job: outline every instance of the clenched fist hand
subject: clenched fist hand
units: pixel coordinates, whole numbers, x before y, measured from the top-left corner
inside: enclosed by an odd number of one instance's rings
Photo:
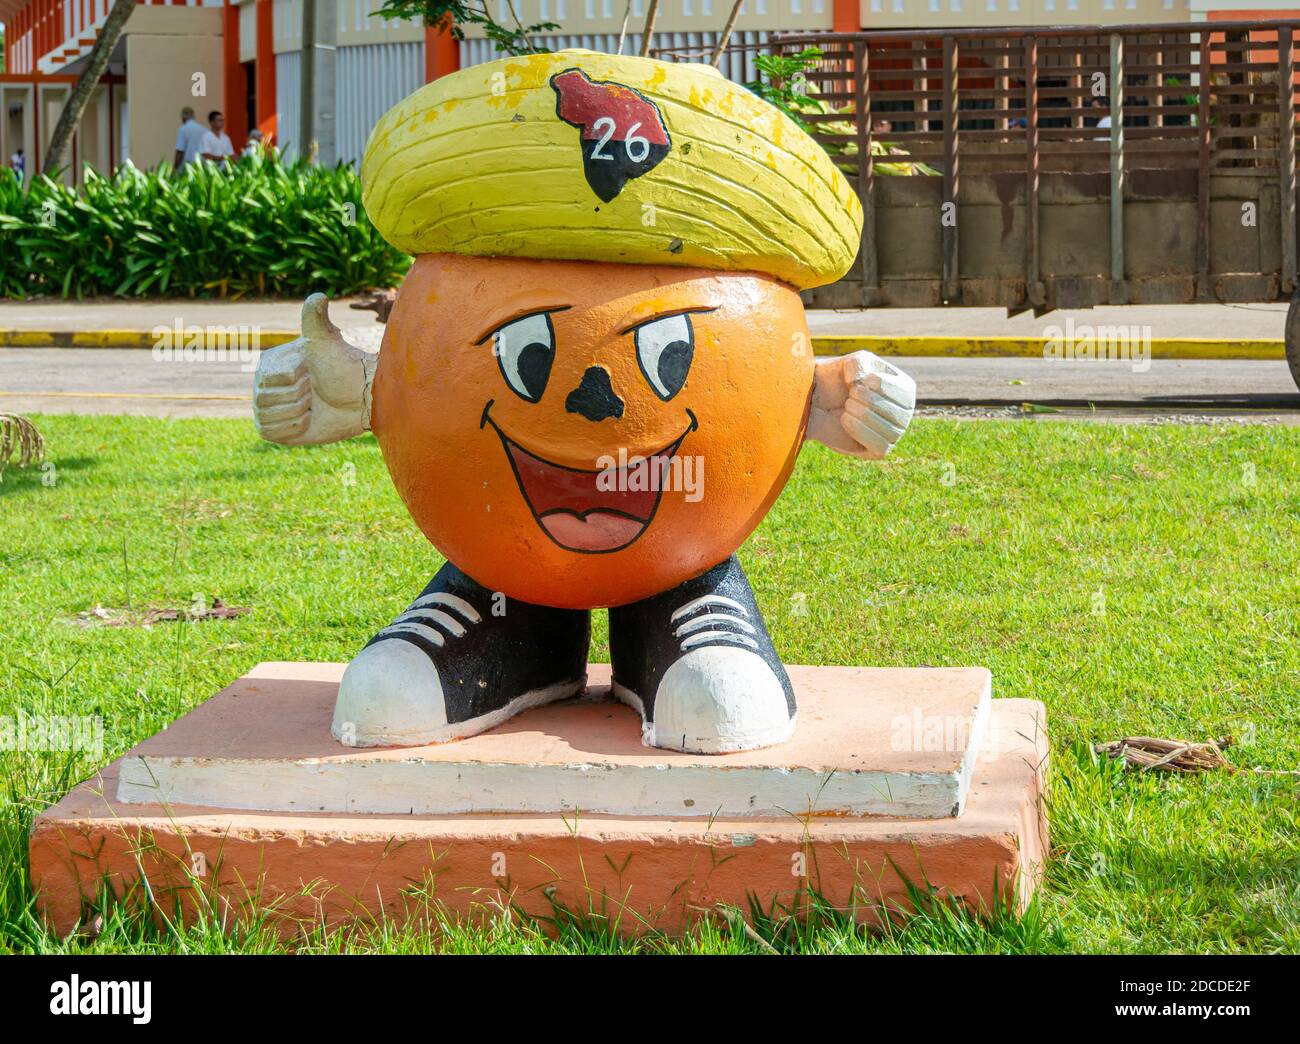
[[[370,429],[370,391],[378,355],[348,344],[328,317],[328,299],[320,293],[311,295],[303,304],[300,338],[261,353],[254,379],[254,422],[261,436],[269,441],[290,445],[324,444],[350,438]]]
[[[870,352],[859,351],[845,356],[817,359],[812,407],[806,437],[823,443],[836,451],[867,459],[882,459],[905,432],[915,408],[915,383],[909,376]]]

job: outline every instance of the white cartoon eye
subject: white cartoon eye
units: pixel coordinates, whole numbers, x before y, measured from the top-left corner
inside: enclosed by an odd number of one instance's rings
[[[538,402],[546,388],[555,354],[554,333],[548,313],[537,313],[516,320],[501,327],[494,336],[494,351],[502,374],[510,388],[521,397],[530,402]]]
[[[661,400],[671,399],[682,387],[688,374],[693,356],[693,328],[688,314],[678,314],[646,323],[636,328],[635,340],[638,363],[647,381]]]

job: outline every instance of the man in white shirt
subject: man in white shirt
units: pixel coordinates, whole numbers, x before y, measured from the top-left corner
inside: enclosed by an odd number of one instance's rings
[[[207,132],[203,126],[196,121],[194,111],[191,107],[186,107],[181,110],[182,123],[177,133],[173,166],[174,171],[179,171],[182,166],[195,162],[198,158],[201,141]]]
[[[202,158],[220,165],[225,163],[226,157],[234,157],[234,150],[229,136],[224,133],[224,115],[219,111],[212,111],[208,117],[209,129],[204,133],[199,146],[199,152]]]
[[[1099,130],[1105,130],[1105,134],[1095,136],[1094,140],[1105,141],[1110,140],[1112,126],[1108,99],[1095,97],[1090,101],[1090,107],[1104,112],[1094,126]]]

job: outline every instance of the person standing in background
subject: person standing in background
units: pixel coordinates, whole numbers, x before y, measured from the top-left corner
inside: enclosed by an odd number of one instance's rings
[[[195,162],[198,158],[200,145],[206,132],[202,125],[197,122],[193,108],[186,106],[181,111],[182,122],[177,133],[173,165],[173,170],[178,171],[185,165]]]
[[[1102,113],[1095,126],[1097,129],[1107,131],[1102,135],[1098,135],[1094,140],[1109,141],[1112,123],[1109,108],[1109,102],[1106,98],[1094,97],[1090,103],[1090,108],[1098,110]]]
[[[203,135],[199,145],[199,154],[204,159],[223,166],[227,157],[233,157],[235,153],[230,138],[224,131],[224,115],[219,111],[209,112],[208,120],[209,128]]]

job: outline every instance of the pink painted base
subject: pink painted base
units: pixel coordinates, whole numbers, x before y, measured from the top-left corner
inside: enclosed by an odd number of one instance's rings
[[[574,911],[603,911],[627,930],[661,929],[673,934],[721,901],[747,909],[751,894],[766,906],[790,906],[810,886],[832,902],[873,917],[872,905],[903,906],[907,892],[897,870],[984,909],[995,901],[995,881],[1004,898],[1023,905],[1037,883],[1047,840],[1041,801],[1047,750],[1043,705],[1031,700],[994,700],[990,724],[996,741],[976,765],[965,810],[958,818],[905,819],[882,817],[685,818],[543,814],[412,815],[231,811],[202,806],[126,804],[116,800],[119,761],[37,817],[30,840],[31,867],[41,910],[60,934],[73,928],[85,901],[106,883],[122,894],[144,874],[155,899],[169,916],[177,900],[185,910],[212,901],[223,911],[272,910],[289,931],[297,921],[337,923],[359,916],[409,917],[422,908],[409,891],[422,884],[453,914],[464,917],[510,904],[539,917],[552,913],[547,893]]]
[[[778,816],[814,811],[819,815],[876,815],[913,818],[950,818],[963,808],[975,762],[997,744],[989,724],[991,675],[983,668],[922,668],[788,667],[800,711],[794,737],[774,747],[726,754],[688,754],[645,746],[639,715],[610,696],[610,665],[590,664],[585,697],[534,708],[480,735],[440,744],[378,748],[349,748],[331,737],[330,726],[345,664],[264,662],[123,757],[115,797],[131,803],[213,806],[231,810],[356,814],[572,813],[643,817]]]

